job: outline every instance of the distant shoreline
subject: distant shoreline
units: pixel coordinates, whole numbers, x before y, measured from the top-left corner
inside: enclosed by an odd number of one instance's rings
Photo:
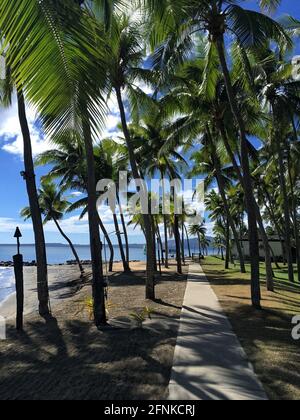
[[[76,264],[78,263],[74,260],[70,261],[66,261],[65,263],[56,263],[50,264],[52,263],[46,264],[50,267],[59,266],[69,266],[69,267],[78,265]],[[0,267],[5,268],[13,268],[14,266],[13,262],[11,261],[0,261]],[[24,261],[24,267],[36,267],[36,263],[35,261],[29,262]],[[91,260],[87,260],[83,261],[80,261],[83,266],[89,266],[93,263],[92,262]],[[144,262],[141,260],[133,259],[128,262],[130,263],[139,263]],[[115,259],[114,264],[118,264],[123,262],[120,260],[116,260]]]

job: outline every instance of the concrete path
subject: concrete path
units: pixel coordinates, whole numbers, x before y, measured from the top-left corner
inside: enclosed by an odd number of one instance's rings
[[[169,389],[169,400],[267,400],[266,395],[249,362],[227,318],[224,313],[216,296],[208,282],[199,264],[190,265],[188,282],[180,324],[178,339],[175,351],[174,364]]]

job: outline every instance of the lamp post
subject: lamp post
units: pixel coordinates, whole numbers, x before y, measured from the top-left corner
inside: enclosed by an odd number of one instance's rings
[[[17,226],[14,236],[17,240],[17,255],[13,256],[14,266],[15,279],[16,289],[16,300],[17,304],[16,319],[16,328],[19,332],[23,330],[23,322],[24,300],[24,287],[23,264],[23,255],[20,254],[20,239],[22,236],[20,229]]]

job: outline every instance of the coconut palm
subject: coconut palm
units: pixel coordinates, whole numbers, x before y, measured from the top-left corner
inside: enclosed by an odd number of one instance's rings
[[[95,324],[99,326],[106,324],[103,275],[100,238],[96,204],[95,173],[93,150],[93,135],[101,124],[106,107],[102,95],[107,67],[104,59],[105,43],[101,31],[96,30],[95,21],[86,8],[80,8],[81,4],[72,0],[57,0],[54,5],[52,0],[37,1],[33,0],[18,0],[14,2],[3,0],[0,5],[0,23],[7,63],[10,68],[18,90],[22,89],[25,97],[35,105],[45,132],[49,135],[60,135],[71,128],[82,134],[85,144],[87,162],[89,209],[89,223],[93,278],[92,282]]]
[[[43,179],[50,180],[59,180],[59,185],[62,190],[71,190],[82,193],[83,195],[87,194],[87,177],[85,161],[85,152],[83,143],[81,137],[75,132],[70,131],[69,133],[66,132],[64,136],[59,138],[52,138],[57,148],[42,153],[36,157],[35,162],[37,166],[51,165],[51,169]],[[111,171],[101,155],[96,153],[96,148],[94,148],[94,158],[96,162],[97,180],[108,177]],[[110,251],[109,271],[113,271],[114,253],[114,248],[109,235],[103,223],[100,215],[98,213],[98,220],[100,228],[104,235]],[[85,196],[80,198],[69,207],[68,213],[79,209],[83,209],[80,218],[83,218],[87,213],[88,198]]]
[[[291,240],[292,235],[291,218],[291,213],[286,175],[290,153],[289,147],[290,137],[297,143],[298,139],[298,135],[295,129],[295,114],[299,114],[300,104],[299,96],[300,90],[300,82],[295,81],[292,74],[293,70],[291,65],[285,62],[275,53],[267,49],[263,51],[253,51],[256,58],[258,76],[256,79],[256,84],[262,103],[271,114],[272,118],[272,126],[269,127],[269,138],[271,146],[277,157],[277,162],[279,169],[279,181],[283,202],[285,229],[284,228],[289,275],[289,281],[294,282],[294,276]],[[290,130],[290,136],[286,135]],[[291,198],[294,199],[294,193]],[[299,262],[299,254],[297,260]]]
[[[70,238],[66,235],[61,226],[59,222],[64,216],[67,209],[69,208],[70,204],[62,194],[62,193],[53,182],[46,181],[44,180],[41,185],[38,191],[39,201],[39,207],[41,212],[44,216],[44,224],[53,221],[61,235],[66,240],[70,247],[79,268],[82,277],[84,274],[84,270],[81,262],[77,252]],[[31,211],[29,207],[25,207],[21,212],[21,216],[27,219],[31,218]]]
[[[174,139],[177,133],[175,123],[167,118],[163,110],[163,106],[157,102],[157,110],[152,112],[150,115],[146,115],[140,120],[138,124],[132,125],[130,127],[131,134],[138,148],[136,151],[137,158],[139,162],[139,166],[144,169],[144,173],[152,177],[159,175],[162,182],[162,208],[164,228],[165,256],[165,267],[168,268],[169,253],[168,236],[168,218],[166,206],[169,199],[166,189],[166,179],[171,180],[180,179],[180,171],[187,167],[187,162],[177,150],[179,144],[174,144]],[[171,147],[165,147],[168,142]],[[149,161],[149,156],[153,157]],[[180,266],[177,270],[180,271]]]
[[[203,248],[202,246],[205,241],[206,244],[205,238],[207,230],[203,221],[201,224],[196,224],[189,226],[189,234],[192,236],[196,236],[198,240],[199,250],[199,254],[204,256],[203,252]]]
[[[47,260],[45,238],[39,205],[35,175],[34,170],[32,146],[30,133],[26,113],[26,107],[23,92],[20,87],[17,93],[18,114],[23,140],[23,153],[25,170],[22,175],[26,183],[27,192],[32,216],[32,221],[35,240],[35,247],[37,266],[37,285],[39,305],[39,312],[41,316],[47,316],[49,313],[49,295],[47,269]],[[2,81],[1,85],[0,102],[6,107],[12,106],[13,97],[15,86],[9,66],[5,67],[5,77]]]
[[[168,71],[173,70],[175,64],[182,62],[185,52],[194,46],[192,35],[197,33],[207,33],[207,63],[206,70],[207,78],[211,81],[211,76],[215,74],[214,69],[217,56],[222,70],[231,111],[239,134],[241,155],[241,164],[243,172],[243,185],[245,193],[248,217],[249,238],[251,253],[251,273],[252,303],[254,307],[260,308],[259,263],[259,247],[257,225],[257,208],[252,185],[247,134],[244,118],[239,107],[231,76],[225,51],[225,36],[227,31],[234,36],[241,48],[246,49],[255,46],[259,48],[265,45],[266,40],[273,40],[281,46],[291,46],[292,42],[282,26],[264,14],[245,9],[231,0],[214,0],[210,2],[195,0],[183,2],[178,0],[170,0],[170,4],[166,1],[163,9],[154,2],[148,1],[148,9],[152,18],[150,38],[157,45],[161,40],[162,46],[157,51],[154,57],[157,68],[162,66]],[[261,2],[262,6],[266,6],[267,2]]]
[[[133,117],[137,118],[140,107],[146,107],[150,110],[153,105],[152,100],[136,85],[142,77],[145,81],[151,72],[140,68],[145,54],[143,38],[139,22],[131,22],[129,18],[124,15],[118,16],[116,14],[112,20],[111,26],[108,31],[109,45],[110,50],[108,66],[107,68],[111,91],[116,95],[120,113],[122,128],[128,151],[130,165],[134,180],[143,179],[143,174],[138,166],[130,133],[125,105],[125,93],[130,102],[130,109]],[[155,256],[154,251],[152,224],[151,218],[149,214],[143,214],[147,248],[147,266],[146,297],[149,299],[155,299],[154,274],[154,260]],[[142,185],[137,184],[137,188],[139,188],[144,196],[148,194],[146,186],[143,182]]]

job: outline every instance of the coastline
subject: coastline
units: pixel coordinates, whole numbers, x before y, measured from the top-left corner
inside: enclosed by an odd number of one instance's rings
[[[70,266],[66,265],[62,266],[58,265],[48,266],[48,278],[50,295],[52,304],[54,305],[56,301],[62,297],[68,291],[69,287],[68,288],[69,283],[80,278],[80,274],[78,270],[77,266]],[[36,271],[35,267],[24,267],[24,316],[38,311],[38,304],[36,282]],[[0,303],[0,316],[4,317],[7,320],[13,319],[16,315],[16,294],[14,291],[2,301]],[[87,274],[89,271],[87,268]]]

